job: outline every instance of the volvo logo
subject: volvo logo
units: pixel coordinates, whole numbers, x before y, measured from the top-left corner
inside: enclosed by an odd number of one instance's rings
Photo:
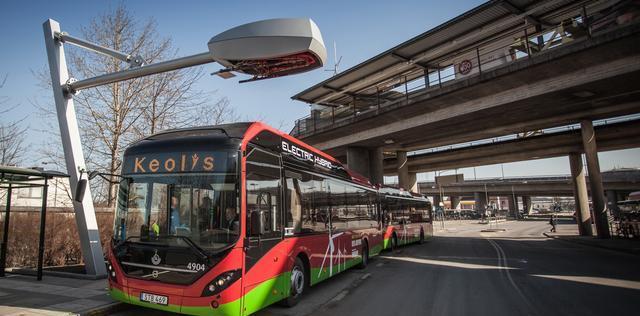
[[[151,258],[151,261],[153,265],[159,265],[161,261],[161,259],[158,253],[157,249],[154,249],[155,253]]]
[[[154,278],[158,278],[159,274],[160,273],[156,270],[153,270],[152,273],[152,277]]]

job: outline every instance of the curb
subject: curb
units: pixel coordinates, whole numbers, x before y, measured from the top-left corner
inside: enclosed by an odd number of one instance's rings
[[[79,312],[77,315],[84,316],[95,316],[108,315],[128,309],[132,306],[121,302],[114,302],[105,305]]]
[[[567,239],[555,236],[552,236],[545,232],[541,233],[548,238],[555,239],[553,240],[558,240],[590,247],[602,249],[619,252],[629,254],[636,255],[640,255],[640,249],[633,249],[621,248],[609,247],[597,244],[586,242],[581,241],[573,239]]]

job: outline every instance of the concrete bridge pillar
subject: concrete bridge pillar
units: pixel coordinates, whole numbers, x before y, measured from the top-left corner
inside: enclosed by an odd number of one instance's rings
[[[417,178],[417,173],[415,172],[409,172],[409,182],[407,185],[409,189],[404,189],[414,193],[419,193],[419,190]]]
[[[361,147],[348,147],[346,151],[347,161],[347,165],[349,169],[359,173],[364,176],[369,177],[369,153],[367,148]]]
[[[618,199],[618,195],[616,191],[614,190],[606,190],[605,193],[607,201],[607,207],[610,211],[615,217],[619,217],[619,209],[617,205]]]
[[[514,204],[513,198],[510,196],[509,195],[506,199],[507,203],[508,214],[511,216],[513,216],[514,210],[515,209]]]
[[[577,223],[578,221],[579,234],[583,236],[591,236],[593,233],[591,223],[591,214],[589,208],[588,194],[584,172],[582,158],[580,153],[571,153],[569,156],[573,187]]]
[[[399,187],[407,191],[413,192],[417,193],[418,189],[417,182],[417,173],[410,173],[408,169],[407,160],[407,153],[404,151],[397,151],[398,171],[398,175]]]
[[[460,207],[459,208],[460,201],[460,197],[456,196],[450,196],[451,208],[454,209],[459,209]]]
[[[524,214],[529,215],[530,215],[532,208],[531,196],[523,196],[522,199],[523,200],[523,204]]]
[[[481,215],[484,214],[485,209],[486,211],[487,201],[486,194],[483,192],[475,192],[474,195],[475,205],[475,209],[481,213]]]
[[[348,168],[368,178],[372,184],[383,184],[383,152],[381,147],[372,149],[363,147],[347,147],[347,164]]]
[[[591,192],[593,211],[595,218],[596,229],[598,238],[609,238],[611,237],[609,229],[606,206],[604,198],[604,192],[597,151],[596,137],[592,121],[588,120],[583,120],[581,123],[581,131],[584,150],[587,163],[589,178],[589,183]]]
[[[508,205],[509,216],[513,217],[517,219],[518,217],[518,200],[517,196],[513,195],[510,195],[507,197]]]
[[[441,202],[442,202],[440,195],[434,195],[433,198],[433,205],[432,205],[434,209],[437,207],[439,207],[440,203]]]
[[[384,158],[383,153],[383,147],[376,147],[378,148],[369,149],[369,161],[370,173],[369,178],[372,184],[384,184],[384,173],[383,162]]]

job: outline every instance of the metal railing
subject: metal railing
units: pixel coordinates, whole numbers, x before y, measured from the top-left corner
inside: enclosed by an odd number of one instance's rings
[[[435,67],[427,69],[416,68],[380,83],[376,84],[376,95],[355,96],[349,106],[337,106],[314,111],[309,115],[297,120],[290,134],[297,136],[312,133],[328,127],[341,126],[361,118],[375,116],[381,113],[405,106],[425,97],[438,90],[463,80],[479,76],[484,72],[506,66],[510,64],[565,45],[576,40],[590,38],[593,34],[602,33],[619,25],[612,23],[603,23],[603,19],[612,20],[611,16],[597,12],[588,13],[584,6],[576,15],[553,27],[530,33],[531,25],[522,26],[477,45],[450,53],[430,62]],[[577,11],[575,7],[566,10]]]

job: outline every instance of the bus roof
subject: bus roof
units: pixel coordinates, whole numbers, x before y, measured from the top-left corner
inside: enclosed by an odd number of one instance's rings
[[[215,138],[226,137],[241,140],[241,149],[245,149],[248,142],[261,132],[266,131],[270,132],[300,147],[324,158],[341,167],[351,178],[351,180],[361,185],[374,187],[367,178],[347,168],[338,160],[332,156],[315,148],[288,134],[261,122],[239,122],[234,123],[188,128],[173,129],[160,132],[149,136],[131,145],[127,150],[128,153],[134,147],[156,141],[167,141],[179,138],[210,137]]]

